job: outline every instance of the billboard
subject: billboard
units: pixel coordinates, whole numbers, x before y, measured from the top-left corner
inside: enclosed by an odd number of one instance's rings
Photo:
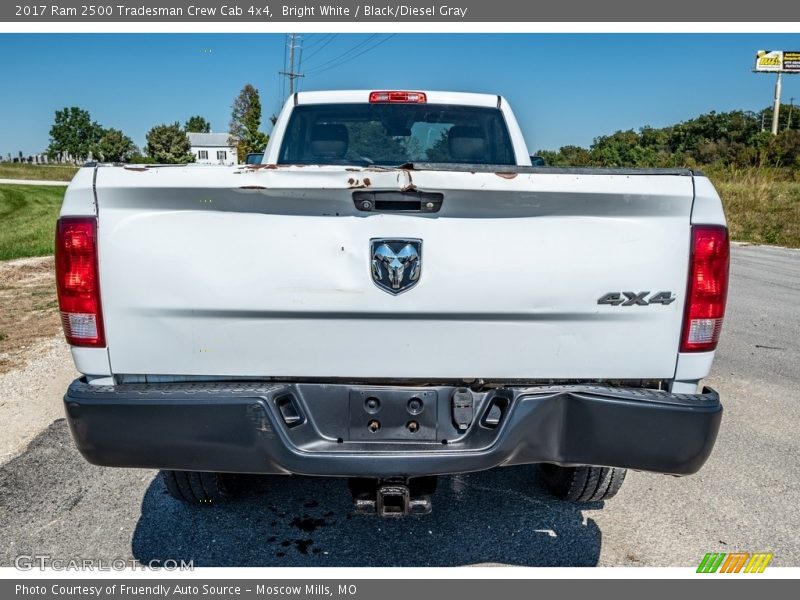
[[[755,71],[760,72],[777,72],[800,73],[800,51],[759,50],[756,55]]]
[[[783,51],[783,68],[784,72],[796,72],[800,73],[800,51]]]

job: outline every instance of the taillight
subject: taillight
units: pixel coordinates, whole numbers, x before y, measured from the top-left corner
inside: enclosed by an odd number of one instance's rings
[[[426,103],[427,99],[426,94],[421,92],[399,91],[374,91],[370,93],[369,100],[370,103]]]
[[[681,347],[682,352],[710,351],[716,348],[719,338],[725,310],[728,284],[729,262],[729,242],[727,229],[722,226],[693,226],[689,278]]]
[[[105,347],[105,341],[101,308],[98,269],[97,240],[97,222],[95,217],[63,217],[58,220],[56,229],[55,258],[57,292],[62,323],[67,343],[74,346]]]

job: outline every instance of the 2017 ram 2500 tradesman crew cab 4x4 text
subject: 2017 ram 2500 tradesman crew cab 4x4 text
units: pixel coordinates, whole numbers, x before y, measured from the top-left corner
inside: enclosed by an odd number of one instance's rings
[[[713,449],[722,410],[717,393],[698,384],[709,373],[725,310],[729,253],[727,229],[719,197],[706,176],[687,169],[649,170],[534,167],[512,110],[501,96],[449,92],[339,91],[295,93],[281,111],[261,164],[231,167],[98,165],[84,167],[69,185],[57,227],[57,282],[63,325],[80,377],[65,393],[66,414],[76,445],[89,462],[104,466],[160,468],[170,494],[190,502],[219,501],[230,494],[231,473],[300,474],[350,478],[357,510],[388,515],[429,511],[435,476],[522,464],[539,464],[547,485],[560,497],[578,501],[609,499],[620,487],[627,468],[681,475],[697,472]]]

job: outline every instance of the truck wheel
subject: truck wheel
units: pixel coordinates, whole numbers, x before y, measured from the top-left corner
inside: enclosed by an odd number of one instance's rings
[[[232,494],[231,475],[221,473],[161,470],[160,475],[170,495],[176,499],[191,504],[214,504],[229,500]]]
[[[553,495],[561,499],[574,502],[590,502],[610,499],[616,495],[625,479],[626,469],[609,467],[580,466],[574,467],[562,467],[550,464],[540,464],[540,468],[546,485]]]

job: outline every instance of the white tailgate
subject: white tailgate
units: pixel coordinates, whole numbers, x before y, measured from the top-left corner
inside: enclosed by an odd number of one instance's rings
[[[692,179],[687,176],[537,174],[510,176],[448,172],[364,171],[314,167],[248,170],[176,166],[139,171],[100,167],[97,174],[102,300],[111,367],[114,373],[261,377],[558,379],[671,378],[675,371],[687,275]],[[370,238],[421,238],[422,268],[418,285],[396,297],[378,288],[370,276]],[[362,213],[353,208],[353,189],[396,190],[410,187],[445,194],[442,210],[436,215]],[[669,305],[629,306],[597,305],[597,300],[607,292],[671,292],[678,298]]]

